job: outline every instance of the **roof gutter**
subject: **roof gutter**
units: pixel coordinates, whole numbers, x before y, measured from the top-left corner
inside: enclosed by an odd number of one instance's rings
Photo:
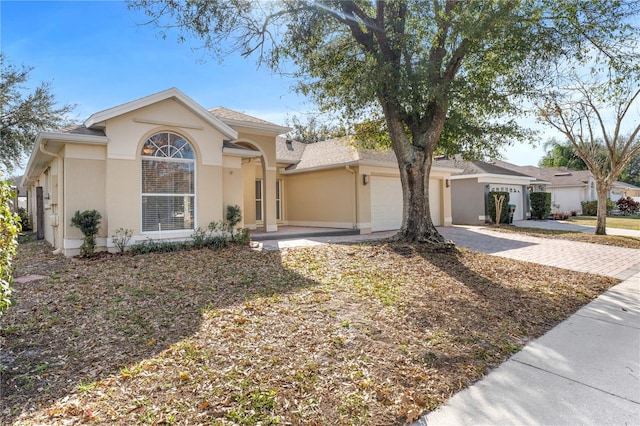
[[[58,189],[57,187],[58,194],[55,214],[60,216],[60,204],[64,199],[64,168],[63,161],[60,155],[46,150],[43,143],[39,143],[39,151],[44,154],[56,158],[58,163]],[[53,245],[56,246],[55,241],[55,235],[58,234],[58,242],[59,246],[53,251],[54,255],[60,254],[63,249],[63,234],[64,226],[60,226],[60,219],[52,225],[55,228]],[[64,216],[61,221],[64,225]]]

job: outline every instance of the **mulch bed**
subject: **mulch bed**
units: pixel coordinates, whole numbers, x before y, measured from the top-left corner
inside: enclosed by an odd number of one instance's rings
[[[217,251],[207,249],[138,256],[104,255],[95,259],[68,259],[50,254],[50,247],[40,241],[20,244],[14,275],[41,274],[47,279],[14,285],[17,303],[0,320],[0,424],[71,424],[87,422],[95,424],[353,424],[386,425],[407,423],[443,403],[453,394],[472,383],[618,281],[500,258],[461,249],[438,251],[424,247],[383,241],[356,245],[330,245],[273,252],[260,252],[237,246]]]

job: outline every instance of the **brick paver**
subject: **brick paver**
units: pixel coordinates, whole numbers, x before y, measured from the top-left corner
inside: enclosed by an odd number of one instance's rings
[[[640,250],[634,249],[555,239],[541,238],[526,235],[505,233],[481,227],[472,227],[455,226],[438,228],[444,237],[453,241],[459,246],[503,257],[542,264],[577,271],[597,274],[625,279],[640,271]]]

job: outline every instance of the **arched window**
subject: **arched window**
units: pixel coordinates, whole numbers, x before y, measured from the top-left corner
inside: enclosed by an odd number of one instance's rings
[[[182,136],[169,132],[162,132],[151,136],[144,144],[141,151],[142,190],[142,232],[194,229],[195,179],[195,167],[194,152],[191,146]]]

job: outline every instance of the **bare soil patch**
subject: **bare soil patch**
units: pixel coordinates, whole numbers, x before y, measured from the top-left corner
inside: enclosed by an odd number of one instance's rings
[[[27,424],[262,424],[356,424],[379,425],[404,424],[440,405],[454,393],[472,383],[618,281],[614,279],[578,273],[491,256],[466,250],[435,251],[425,247],[383,241],[356,245],[330,245],[273,252],[257,252],[245,247],[138,256],[105,256],[90,260],[70,259],[50,255],[50,248],[41,242],[20,244],[15,275],[42,274],[48,279],[15,285],[17,304],[0,319],[0,423]]]

